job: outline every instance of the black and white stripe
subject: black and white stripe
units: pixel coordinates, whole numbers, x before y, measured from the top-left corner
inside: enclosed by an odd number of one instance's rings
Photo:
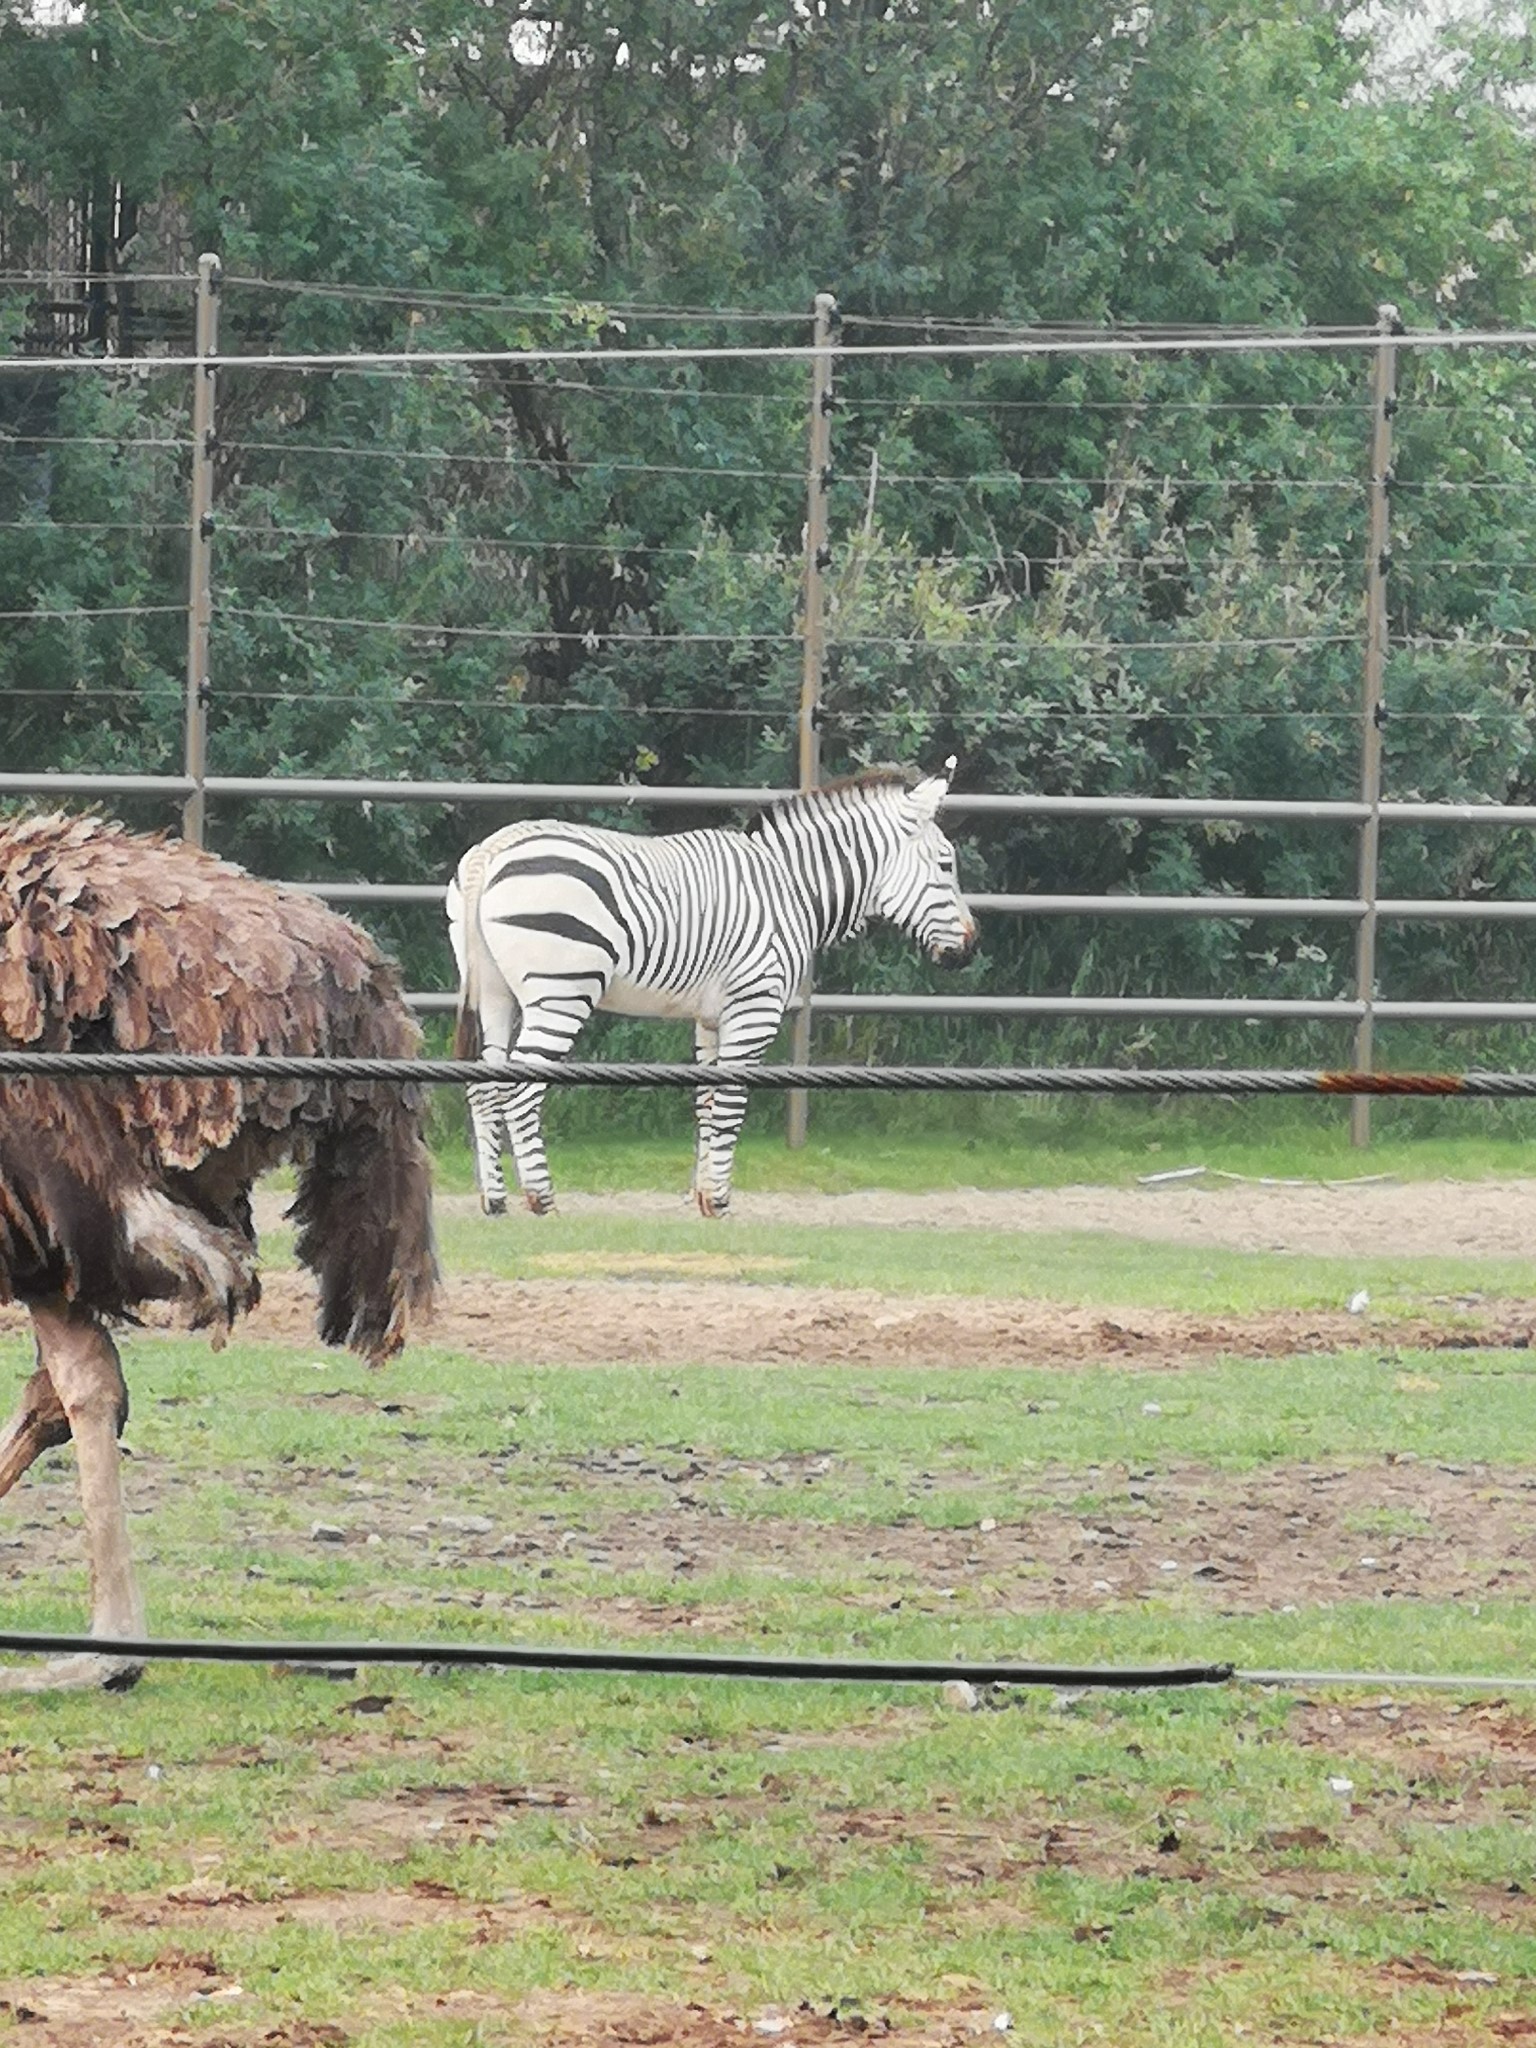
[[[975,949],[976,926],[958,890],[953,849],[935,822],[954,763],[942,775],[915,781],[901,771],[875,770],[769,806],[745,833],[714,829],[653,838],[541,819],[508,826],[467,851],[448,892],[448,922],[461,977],[458,1044],[460,1057],[563,1056],[594,1009],[693,1020],[699,1062],[756,1060],[770,1042],[816,950],[860,931],[871,918],[892,921],[938,962],[961,965]],[[492,1214],[505,1208],[501,1147],[509,1144],[528,1206],[543,1213],[554,1201],[541,1130],[543,1084],[478,1084],[469,1091],[482,1205]],[[724,1214],[747,1091],[723,1087],[698,1091],[695,1191],[704,1214]]]

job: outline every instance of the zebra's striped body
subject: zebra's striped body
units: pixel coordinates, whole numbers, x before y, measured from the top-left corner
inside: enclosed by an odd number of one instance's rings
[[[934,822],[948,776],[915,783],[894,770],[873,772],[769,807],[747,832],[708,830],[654,838],[544,820],[509,825],[466,852],[448,892],[448,917],[461,979],[458,1049],[461,1058],[565,1054],[593,1010],[691,1019],[699,1062],[755,1060],[771,1041],[816,949],[858,932],[872,916],[896,922],[937,960],[959,964],[974,950],[975,926],[956,888],[953,850]],[[506,1137],[528,1205],[542,1213],[554,1200],[540,1128],[543,1085],[478,1083],[469,1092],[482,1205],[493,1214],[505,1207],[499,1155]],[[736,1142],[746,1109],[746,1090],[723,1087],[698,1091],[695,1191],[706,1215],[726,1212]]]

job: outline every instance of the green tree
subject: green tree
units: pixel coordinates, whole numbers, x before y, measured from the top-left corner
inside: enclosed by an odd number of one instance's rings
[[[1514,44],[1481,32],[1436,84],[1395,90],[1344,0],[1157,0],[1118,19],[1078,0],[1035,8],[830,0],[808,7],[686,0],[249,1],[193,10],[166,0],[93,0],[46,32],[16,0],[0,10],[0,262],[25,271],[67,205],[87,224],[86,347],[185,346],[188,298],[132,280],[213,248],[225,264],[222,344],[237,353],[586,347],[584,361],[411,372],[232,369],[221,376],[212,766],[226,772],[539,779],[782,780],[790,771],[807,384],[803,364],[647,362],[644,342],[804,341],[811,294],[833,288],[856,347],[1067,323],[1187,333],[1187,350],[1145,356],[849,356],[839,365],[827,766],[959,752],[970,787],[1342,796],[1354,790],[1368,415],[1361,353],[1225,353],[1198,346],[1208,327],[1368,327],[1388,300],[1412,327],[1530,325],[1536,229],[1531,132],[1504,89],[1522,73]],[[20,766],[175,767],[183,659],[186,379],[116,371],[0,375],[0,611],[0,752]],[[1532,438],[1519,354],[1405,356],[1394,506],[1390,787],[1448,798],[1529,794]],[[1342,837],[1269,830],[1135,830],[1030,829],[979,836],[972,871],[996,887],[1310,894],[1352,886]],[[1129,922],[1094,937],[1039,919],[989,934],[988,985],[1333,990],[1347,966],[1339,931]],[[267,870],[417,880],[441,875],[485,814],[256,804],[216,812],[218,841]],[[1514,837],[1392,832],[1383,886],[1409,894],[1518,888],[1525,849]],[[1416,927],[1384,940],[1392,986],[1516,985],[1519,949],[1507,935]],[[35,293],[0,284],[14,346],[37,347]],[[396,925],[420,973],[443,971],[437,930]],[[911,976],[913,963],[873,951],[861,972]]]

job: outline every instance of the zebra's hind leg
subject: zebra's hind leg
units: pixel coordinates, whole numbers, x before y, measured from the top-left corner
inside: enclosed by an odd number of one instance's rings
[[[527,1208],[537,1216],[553,1212],[555,1197],[543,1138],[541,1112],[547,1084],[541,1082],[512,1084],[503,1091],[501,1120],[516,1168],[518,1180]]]
[[[504,1097],[508,1091],[503,1085],[494,1083],[471,1083],[466,1090],[474,1165],[482,1212],[488,1216],[500,1216],[506,1214],[506,1191],[501,1162],[502,1138],[505,1116]]]
[[[556,1201],[542,1131],[542,1108],[547,1086],[544,1082],[508,1083],[502,1091],[502,1121],[526,1204],[535,1215],[548,1214]],[[537,998],[519,989],[522,1012],[518,1038],[511,1052],[511,1058],[534,1056],[557,1061],[566,1054],[593,1010],[595,999],[584,991],[577,995],[564,988],[552,996]]]

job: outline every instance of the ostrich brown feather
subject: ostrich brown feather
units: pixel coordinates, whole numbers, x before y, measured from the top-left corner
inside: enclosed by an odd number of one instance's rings
[[[117,1438],[128,1415],[128,1392],[109,1325],[154,1300],[171,1301],[191,1323],[223,1333],[259,1296],[250,1196],[255,1176],[286,1158],[297,1165],[297,1255],[319,1278],[321,1336],[379,1361],[400,1350],[412,1316],[429,1310],[436,1276],[419,1091],[386,1082],[17,1078],[0,1081],[0,1298],[28,1305],[38,1364],[0,1441],[0,1495],[50,1446],[72,1439],[79,1474],[92,1586],[92,1627],[106,1654],[0,1675],[4,1691],[79,1683],[132,1684],[141,1667],[109,1648],[143,1636],[145,1609],[133,1568]],[[0,1048],[389,1058],[413,1055],[419,1039],[392,968],[362,932],[301,891],[279,889],[189,846],[94,818],[53,814],[0,820]]]
[[[150,1300],[175,1300],[194,1324],[224,1325],[258,1298],[249,1194],[255,1176],[288,1158],[297,1166],[297,1255],[320,1279],[320,1335],[380,1360],[401,1348],[411,1317],[429,1311],[435,1278],[420,1090],[388,1083],[138,1079],[62,1082],[30,1078],[0,1082],[0,1300],[60,1300],[105,1317],[125,1317]],[[189,845],[92,817],[53,814],[0,820],[0,1047],[408,1058],[420,1044],[394,970],[364,933],[305,893],[268,884]]]

